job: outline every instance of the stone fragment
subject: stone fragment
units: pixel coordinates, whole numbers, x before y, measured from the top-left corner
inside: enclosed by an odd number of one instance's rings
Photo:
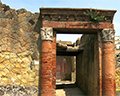
[[[0,52],[2,52],[1,46],[0,48]]]
[[[15,49],[17,50],[17,53],[21,53],[22,52],[20,48]]]
[[[11,25],[9,24],[7,24],[6,28],[9,29],[11,29]]]
[[[3,63],[5,65],[9,64],[11,62],[8,60],[4,60]]]
[[[36,76],[35,72],[31,72],[33,73],[29,73],[29,76],[33,78]]]
[[[0,70],[3,70],[5,68],[4,64],[1,63],[0,66]]]
[[[33,34],[31,34],[30,37],[34,39],[36,39],[35,35]]]
[[[10,71],[6,68],[4,68],[3,71],[4,76],[6,76],[9,72]]]
[[[27,37],[23,37],[23,40],[26,41],[29,39]]]
[[[22,75],[17,75],[18,79],[22,80],[20,79],[22,79]]]
[[[2,58],[6,55],[4,55],[0,53],[0,58]]]
[[[19,26],[23,31],[27,31],[28,28],[29,28],[30,24],[29,27],[28,24],[27,23],[29,22],[23,21],[25,22],[21,22],[19,25]]]
[[[6,54],[5,59],[10,59],[10,57],[11,56],[7,55]]]
[[[26,57],[21,60],[25,63],[30,63],[29,59]]]
[[[20,43],[16,40],[17,41],[15,45],[14,44],[14,48],[18,48],[21,47]]]
[[[27,51],[23,52],[17,55],[20,57],[20,56],[25,57],[29,55],[30,55],[30,51]]]
[[[25,73],[22,73],[22,79],[27,79],[29,76],[27,72],[23,72]]]
[[[21,80],[23,83],[27,83],[27,80],[22,78]]]
[[[20,14],[18,20],[19,22],[23,22],[24,20],[24,18],[25,17],[21,16],[25,14],[20,15],[22,14]]]
[[[21,51],[23,52],[27,50],[26,49],[25,47],[21,47]]]
[[[4,56],[5,58],[5,55],[10,55],[12,53],[8,52],[2,52],[2,53]]]
[[[35,79],[35,81],[39,81],[39,76],[36,76]]]
[[[7,80],[7,85],[8,85],[11,84],[9,85],[13,84],[12,80],[8,79]]]
[[[28,43],[26,46],[25,44],[25,47],[28,51],[30,48],[29,44]]]
[[[9,45],[9,48],[8,46],[6,50],[9,52],[13,51],[12,50],[12,49]]]
[[[17,37],[18,36],[15,32],[17,31],[14,31],[13,38]]]
[[[17,62],[20,63],[23,61],[19,58],[17,58]]]
[[[39,71],[37,71],[36,73],[37,77],[39,75]]]
[[[18,56],[14,53],[11,53],[10,56],[10,58],[14,58]]]
[[[12,41],[13,44],[16,44],[18,41],[14,39]],[[14,47],[16,47],[15,45]]]
[[[11,43],[12,42],[12,38],[8,38],[7,41],[7,42]]]
[[[37,70],[39,70],[39,65],[35,65],[34,69]]]
[[[34,86],[39,86],[39,85],[38,81],[34,81]]]
[[[4,58],[0,58],[0,62],[3,62],[4,60]]]
[[[27,32],[32,32],[34,30],[35,26],[36,25],[34,25],[30,26],[27,30]],[[35,39],[36,39],[35,36],[30,36]]]
[[[0,71],[0,77],[4,76],[3,75],[3,71]]]
[[[30,86],[34,86],[34,82],[30,82],[29,85]]]
[[[7,64],[6,68],[7,68],[11,71],[13,69],[14,65],[10,63],[11,64]]]
[[[13,37],[11,32],[10,34],[9,32],[8,37],[12,38]]]
[[[18,80],[18,79],[14,81],[16,85],[21,85],[21,80]]]
[[[2,45],[1,49],[2,51],[6,51],[7,45]]]
[[[28,17],[32,14],[32,13],[28,11],[24,14]]]
[[[31,55],[29,55],[28,58],[31,62],[32,60]]]
[[[5,76],[3,76],[0,78],[4,81],[7,81],[9,79]]]
[[[16,11],[18,14],[22,14],[23,12],[23,15],[26,11],[27,13],[27,10],[23,8],[21,9],[20,9]]]
[[[11,71],[6,75],[10,78],[13,78],[11,77],[15,74]]]
[[[26,64],[24,63],[22,63],[20,64],[22,68],[25,68],[26,66]]]
[[[2,45],[3,44],[1,40],[0,41],[0,45]]]
[[[20,68],[13,68],[12,71],[14,74],[20,74],[21,72]]]
[[[14,63],[14,66],[19,68],[20,67],[19,63]]]
[[[17,61],[16,58],[14,58],[10,59],[11,64],[12,63],[15,63]]]
[[[28,78],[27,81],[30,82],[34,81],[36,79],[32,78]]]
[[[23,41],[22,37],[18,37],[17,41],[18,40],[19,41]]]
[[[23,41],[21,42],[20,43],[22,47],[28,43]]]
[[[5,27],[7,26],[7,23],[6,22],[2,22],[1,21],[0,26]]]

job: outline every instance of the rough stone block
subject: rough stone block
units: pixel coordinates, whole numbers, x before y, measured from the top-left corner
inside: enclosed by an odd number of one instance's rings
[[[4,58],[0,58],[0,62],[3,62],[4,60]]]

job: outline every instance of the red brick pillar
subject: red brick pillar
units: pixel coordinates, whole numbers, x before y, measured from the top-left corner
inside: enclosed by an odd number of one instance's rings
[[[53,51],[52,49],[53,60],[52,58],[53,62],[52,66],[53,70],[52,72],[53,76],[53,80],[52,82],[53,88],[53,96],[56,96],[56,89],[55,91],[56,87],[56,32],[54,32],[53,35],[53,42],[52,47]]]
[[[54,96],[52,95],[53,93],[53,88],[52,84],[53,80],[51,79],[53,79],[52,70],[52,61],[53,63],[52,58],[52,50],[53,34],[53,29],[48,27],[47,29],[47,27],[43,27],[42,29],[41,27],[41,38],[42,42],[41,49],[41,59],[40,74],[40,96]]]
[[[116,86],[115,79],[115,52],[114,45],[115,47],[114,42],[114,33],[115,33],[113,29],[104,29],[104,31],[103,29],[101,33],[102,39],[102,96],[116,96],[116,88],[115,84]]]

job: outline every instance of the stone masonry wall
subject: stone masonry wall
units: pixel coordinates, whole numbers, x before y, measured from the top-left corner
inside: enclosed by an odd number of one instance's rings
[[[39,65],[34,65],[34,63],[32,67],[30,67],[31,63],[32,60],[32,62],[36,61],[39,61],[40,40],[39,37],[40,26],[39,13],[36,13],[34,14],[24,9],[14,10],[16,9],[10,9],[10,7],[5,5],[0,2],[0,85],[3,86],[9,85],[34,86],[38,86],[39,76]],[[0,89],[1,91],[1,86]]]
[[[85,49],[84,50],[84,51],[78,55],[76,57],[76,82],[77,86],[81,88],[81,89],[85,94],[89,94],[89,96],[94,96],[92,95],[97,96],[98,94],[99,88],[98,83],[99,79],[98,81],[99,75],[99,69],[98,56],[98,52],[97,45],[98,47],[97,43],[98,45],[97,39],[97,35],[83,35],[81,38],[80,46]]]
[[[115,73],[116,77],[116,88],[119,89],[120,89],[120,51],[118,50],[116,50],[115,54],[116,52],[116,75]]]

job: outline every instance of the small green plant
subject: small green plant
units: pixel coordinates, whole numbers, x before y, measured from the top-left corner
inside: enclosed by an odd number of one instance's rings
[[[84,14],[90,17],[90,21],[96,21],[97,22],[102,21],[105,16],[101,16],[97,15],[100,13],[96,10],[97,11],[93,11],[92,9],[88,10],[86,11],[88,12],[84,12]]]
[[[13,32],[16,33],[16,31]]]

